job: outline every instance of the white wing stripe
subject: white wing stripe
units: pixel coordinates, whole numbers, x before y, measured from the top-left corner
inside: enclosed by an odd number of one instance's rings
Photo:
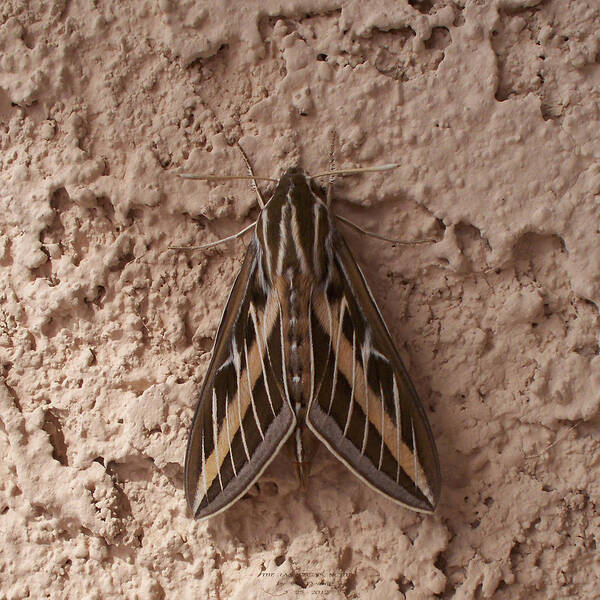
[[[219,456],[218,439],[217,408],[217,400],[216,391],[213,387],[212,402],[213,431],[214,449],[217,466],[221,464]],[[224,488],[221,475],[221,469],[217,470],[219,482],[222,492]]]
[[[354,405],[354,394],[356,382],[356,357],[355,353],[356,349],[356,333],[354,329],[353,330],[352,355],[352,375],[351,390],[351,394],[347,418],[343,434],[346,438],[353,411]]]
[[[256,424],[262,439],[264,440],[265,438],[258,416],[254,397],[252,387],[251,377],[250,373],[248,352],[246,338],[244,341],[244,348],[246,367],[246,371],[248,383],[248,391]],[[240,422],[240,428],[242,425]]]
[[[369,396],[370,396],[368,384],[368,353],[365,348],[364,344],[361,344],[361,354],[363,363],[362,367],[364,383],[365,411],[365,422],[364,433],[361,451],[361,455],[364,455],[366,448],[368,436],[369,420]]]
[[[241,380],[239,358],[234,363],[236,370],[237,388],[236,395],[238,408],[239,426],[240,431],[243,445],[248,462],[250,462],[250,455],[246,441],[242,415],[241,400],[240,389],[241,391]]]
[[[395,373],[393,375],[393,395],[396,420],[396,435],[397,457],[397,462],[396,483],[399,483],[400,475],[400,468],[403,461],[402,456],[402,451],[403,447],[401,441],[401,431],[402,427],[401,422],[402,417],[400,409],[399,396]]]
[[[334,355],[335,360],[333,367],[333,379],[331,396],[327,414],[330,415],[336,391],[338,372],[338,366],[339,354],[342,330],[342,322],[345,314],[346,306],[346,299],[343,297],[341,304],[337,330],[336,343],[336,347]]]
[[[237,477],[237,472],[234,459],[233,454],[231,443],[231,437],[228,410],[229,396],[226,392],[225,403],[225,418],[227,431],[227,435],[229,448],[229,454],[232,466],[234,477]]]
[[[266,393],[273,416],[276,416],[276,414],[272,400],[268,383],[266,368],[264,360],[264,355],[256,313],[254,305],[250,303],[250,314],[253,322],[256,338],[263,376]]]

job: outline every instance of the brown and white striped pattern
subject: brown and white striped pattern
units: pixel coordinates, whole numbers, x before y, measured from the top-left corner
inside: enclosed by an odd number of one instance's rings
[[[190,432],[185,464],[185,492],[191,511],[199,519],[219,513],[236,501],[258,478],[287,440],[291,443],[300,479],[308,475],[310,452],[307,446],[313,433],[340,460],[371,487],[410,509],[433,512],[440,492],[440,477],[437,453],[427,418],[360,270],[336,227],[333,215],[315,184],[299,169],[290,169],[283,175],[259,217],[244,262],[230,294],[215,341],[212,359],[204,382]]]

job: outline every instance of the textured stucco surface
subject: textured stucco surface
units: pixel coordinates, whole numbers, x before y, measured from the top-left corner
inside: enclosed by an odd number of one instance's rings
[[[5,1],[0,8],[0,598],[348,598],[374,600],[436,598],[597,598],[600,594],[600,465],[600,327],[600,6],[596,0],[502,0],[254,1],[214,8],[207,2],[31,2]],[[435,244],[403,247],[347,233],[426,406],[440,451],[444,488],[436,515],[424,516],[399,508],[368,489],[323,449],[317,454],[307,495],[298,490],[290,458],[282,452],[248,496],[209,522],[195,523],[186,512],[181,477],[187,431],[225,298],[244,254],[241,240],[208,252],[176,252],[167,246],[205,243],[236,232],[257,217],[255,197],[245,182],[198,183],[176,178],[177,172],[245,173],[233,142],[240,140],[259,174],[274,176],[295,163],[314,173],[326,169],[330,130],[338,132],[337,161],[340,167],[400,162],[398,170],[336,181],[336,211],[381,234],[404,239],[435,238]]]

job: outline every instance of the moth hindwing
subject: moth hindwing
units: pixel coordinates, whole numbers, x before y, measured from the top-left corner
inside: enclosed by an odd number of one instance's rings
[[[441,482],[438,456],[428,419],[363,276],[335,223],[335,218],[321,192],[300,168],[286,171],[259,216],[240,271],[231,290],[216,337],[211,360],[202,388],[189,434],[184,475],[186,499],[195,518],[206,518],[227,509],[253,485],[286,441],[290,440],[301,479],[308,473],[306,443],[312,433],[359,478],[390,499],[414,511],[433,512],[439,497]]]

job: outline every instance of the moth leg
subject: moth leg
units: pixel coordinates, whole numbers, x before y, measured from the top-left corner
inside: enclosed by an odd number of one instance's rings
[[[264,208],[265,204],[264,200],[258,187],[256,184],[254,172],[250,162],[245,152],[239,143],[236,144],[242,156],[244,162],[246,166],[248,172],[251,177],[251,187],[257,195],[257,199],[261,210]]]
[[[204,250],[218,245],[238,238],[256,226],[256,220],[238,232],[232,235],[213,242],[197,246],[169,246],[168,249],[185,250]]]
[[[330,133],[330,140],[329,163],[329,169],[330,173],[336,171],[335,152],[336,136],[336,132],[334,128]],[[328,179],[326,201],[328,209],[330,208],[332,201],[333,184],[335,180],[335,175],[330,174]]]
[[[334,215],[338,220],[353,228],[362,234],[378,239],[389,242],[394,244],[405,245],[412,245],[428,243],[434,243],[438,240],[432,239],[417,240],[411,241],[406,241],[389,238],[370,231],[364,229],[359,226],[352,221],[344,217],[339,215]]]

